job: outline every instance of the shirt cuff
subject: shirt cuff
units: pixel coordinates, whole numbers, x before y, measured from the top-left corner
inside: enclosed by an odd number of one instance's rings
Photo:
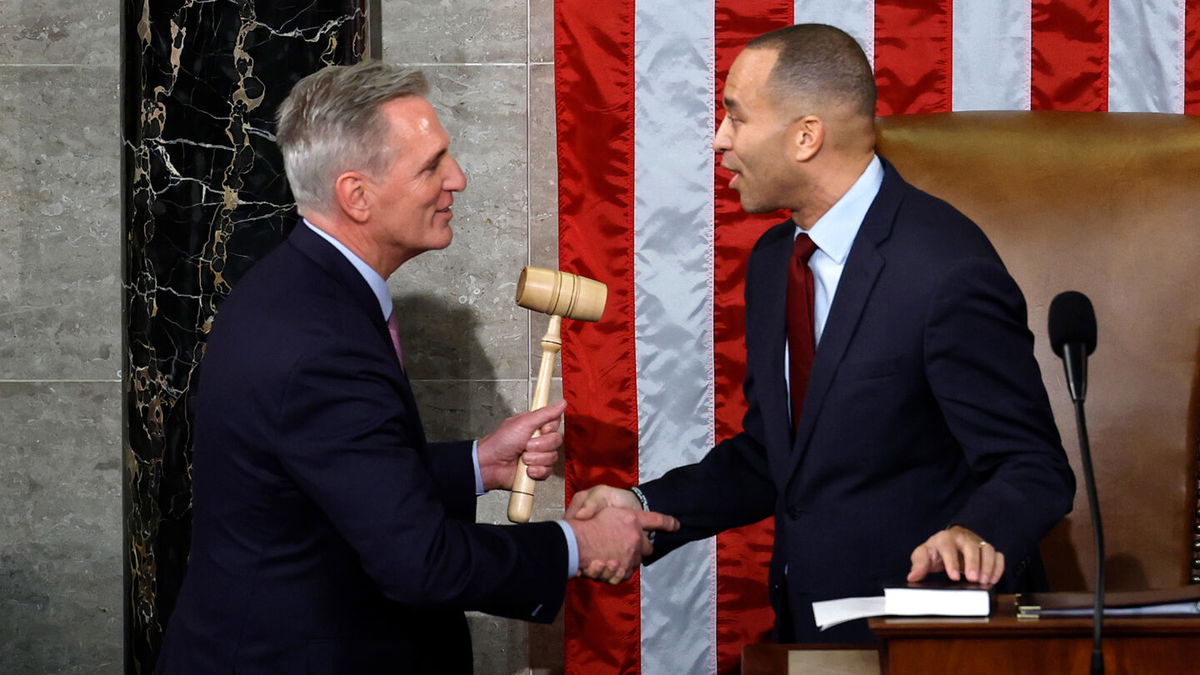
[[[650,511],[647,498],[638,486],[633,486],[629,489],[639,501],[641,506],[644,511]],[[654,544],[657,531],[652,530],[647,533],[647,537],[651,544]]]
[[[478,455],[478,440],[473,441],[472,452],[471,452],[473,464],[476,490],[476,496],[482,496],[485,492]]]
[[[566,579],[569,579],[577,575],[579,568],[579,550],[577,541],[572,528],[565,520],[559,520],[555,521],[562,529],[566,540],[568,551],[568,566]]]
[[[638,486],[631,486],[630,490],[636,497],[639,501],[643,510],[646,511],[650,511],[647,498]]]

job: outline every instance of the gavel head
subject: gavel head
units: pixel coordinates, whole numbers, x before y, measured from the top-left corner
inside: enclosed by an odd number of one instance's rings
[[[598,321],[603,312],[607,296],[607,288],[605,284],[586,277],[549,269],[533,267],[524,267],[517,284],[516,299],[517,304],[530,310],[577,320]]]

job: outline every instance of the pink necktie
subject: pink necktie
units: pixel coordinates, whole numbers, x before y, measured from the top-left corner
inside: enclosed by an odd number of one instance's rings
[[[394,310],[392,311],[387,320],[389,334],[399,363],[403,370],[404,367],[403,353],[399,337],[399,328],[398,319]]]

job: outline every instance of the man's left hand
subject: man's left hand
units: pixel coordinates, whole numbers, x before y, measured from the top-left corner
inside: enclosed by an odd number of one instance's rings
[[[561,401],[556,404],[507,418],[491,433],[480,439],[477,446],[479,464],[485,490],[498,489],[511,489],[518,458],[522,458],[526,464],[529,477],[535,480],[543,480],[549,476],[558,458],[558,450],[562,443],[562,436],[559,430],[559,420],[566,408],[566,401]],[[532,438],[533,433],[540,430],[541,435]]]
[[[956,525],[936,533],[913,551],[911,555],[912,567],[907,577],[910,582],[921,581],[928,573],[944,571],[951,580],[958,581],[964,578],[969,582],[987,585],[995,584],[1004,572],[1004,556],[989,543],[967,528]]]

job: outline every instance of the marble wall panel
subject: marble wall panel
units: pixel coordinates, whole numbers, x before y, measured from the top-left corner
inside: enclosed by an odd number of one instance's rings
[[[4,0],[0,5],[0,64],[31,64],[118,65],[120,45],[118,15],[120,8],[119,3],[108,0],[75,0],[71,2],[61,2],[53,0]]]
[[[393,295],[414,320],[405,338],[406,355],[415,352],[410,370],[431,438],[447,439],[482,435],[507,415],[527,409],[547,318],[516,307],[513,300],[518,272],[523,265],[557,266],[557,172],[554,149],[553,51],[553,0],[514,0],[426,4],[412,0],[383,0],[383,56],[388,62],[420,65],[431,79],[433,100],[454,140],[452,148],[469,177],[468,189],[455,200],[455,241],[447,251],[427,253],[405,265],[392,280]],[[476,672],[485,675],[517,673],[555,673],[564,671],[562,619],[546,627],[473,613],[468,615],[474,642]],[[538,489],[534,520],[560,518],[564,507],[562,466]],[[499,492],[481,497],[477,512],[479,522],[506,523],[507,494]],[[561,381],[555,379],[551,398],[561,398]]]
[[[558,269],[558,195],[555,103],[554,98],[554,70],[552,64],[530,64],[529,159],[529,193],[530,213],[529,228],[530,266]],[[540,340],[548,326],[548,316],[530,313],[531,378],[536,378],[540,363]],[[561,354],[554,371],[557,376],[561,376]]]
[[[185,569],[190,537],[190,386],[203,352],[207,330],[222,301],[245,272],[288,234],[297,221],[273,136],[275,112],[295,81],[327,64],[356,62],[363,55],[365,0],[299,0],[187,2],[180,0],[126,0],[125,126],[127,191],[125,209],[126,249],[128,458],[126,478],[129,581],[126,608],[132,672],[150,671]]]
[[[530,19],[529,34],[529,59],[532,64],[552,64],[554,55],[554,0],[529,0],[529,15]]]
[[[384,60],[397,63],[525,63],[527,56],[526,40],[528,21],[526,0],[456,0],[452,2],[430,2],[426,0],[381,0]]]
[[[428,435],[433,440],[450,440],[481,437],[508,416],[527,409],[532,389],[528,380],[517,379],[504,381],[432,380],[415,380],[413,385]],[[554,624],[540,625],[473,612],[467,614],[473,642],[475,675],[507,675],[520,672],[562,672],[564,651],[561,613]],[[552,476],[538,485],[533,521],[553,520],[563,516],[563,472],[561,461]],[[496,491],[480,497],[477,509],[477,523],[508,524],[507,516],[508,492]],[[556,378],[551,389],[551,400],[561,399],[561,381]]]
[[[423,68],[431,83],[430,96],[452,138],[452,150],[468,177],[467,189],[455,198],[454,240],[446,250],[428,252],[405,264],[391,279],[393,294],[404,315],[414,318],[402,329],[407,361],[413,378],[490,380],[528,377],[528,312],[515,305],[514,298],[519,271],[528,261],[526,76],[524,67],[496,66],[437,66]]]
[[[529,178],[530,226],[530,265],[553,268],[558,267],[558,187],[554,68],[552,64],[532,64],[530,68],[529,153],[530,159]]]
[[[0,673],[120,673],[122,668],[120,517],[121,426],[119,382],[82,383],[0,383],[0,526],[4,543],[0,548]]]
[[[117,379],[120,366],[120,176],[114,169],[120,150],[116,67],[103,66],[69,67],[0,65],[0,139],[6,139],[0,157],[0,379]]]

